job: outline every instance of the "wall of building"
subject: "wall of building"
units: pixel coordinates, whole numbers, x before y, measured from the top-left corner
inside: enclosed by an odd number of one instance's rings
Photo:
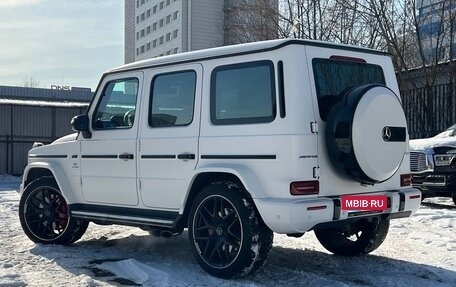
[[[135,1],[129,0],[125,0],[125,6],[124,29],[124,35],[125,39],[124,48],[124,59],[125,63],[134,62],[135,58]]]
[[[214,47],[222,46],[224,42],[224,1],[202,0],[189,0],[191,11],[189,25],[190,23],[190,34],[191,39],[189,45],[189,50],[197,50]]]
[[[70,126],[71,119],[76,115],[85,113],[88,104],[91,99],[93,94],[90,89],[80,88],[76,88],[73,90],[59,90],[5,86],[0,86],[0,174],[7,173],[15,175],[20,175],[27,162],[27,154],[34,142],[38,142],[49,143],[60,137],[73,132]]]
[[[70,126],[70,121],[74,116],[85,112],[86,107],[54,107],[21,105],[5,105],[0,103],[0,140],[0,174],[9,173],[7,174],[18,175],[22,174],[24,168],[27,163],[27,155],[34,142],[38,142],[49,143],[62,136],[69,134],[73,132]]]
[[[179,53],[188,50],[187,46],[188,38],[187,34],[188,11],[187,0],[136,0],[134,4],[135,11],[133,17],[134,31],[133,40],[130,35],[125,35],[126,48],[126,53],[132,54],[127,49],[133,49],[134,59],[125,59],[127,63],[140,60],[166,55]],[[126,17],[132,17],[132,14],[127,14],[127,10],[125,13]],[[127,41],[133,41],[133,47],[130,42],[127,47]]]
[[[455,7],[453,2],[448,0],[428,0],[426,1],[418,1],[418,15],[417,20],[419,24],[420,40],[423,49],[423,53],[428,62],[433,62],[437,59],[438,62],[443,62],[448,60],[453,55],[456,53],[455,35],[451,35],[452,32],[450,23],[453,22],[454,26],[456,12]],[[422,57],[418,53],[417,58]]]
[[[89,102],[93,96],[93,92],[88,88],[74,88],[71,90],[62,90],[39,88],[20,87],[12,86],[0,86],[0,98],[8,98],[44,100],[53,100],[57,99],[63,101],[74,101]]]

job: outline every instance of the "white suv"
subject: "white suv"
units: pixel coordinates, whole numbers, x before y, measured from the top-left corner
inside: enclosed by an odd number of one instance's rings
[[[377,248],[385,239],[391,218],[407,217],[416,212],[420,203],[420,191],[411,187],[407,130],[394,70],[389,56],[382,52],[356,47],[301,40],[276,40],[186,53],[137,62],[108,71],[103,76],[86,114],[75,117],[71,124],[77,132],[44,146],[37,144],[30,152],[21,187],[20,218],[23,229],[32,241],[41,243],[70,244],[83,236],[89,222],[100,224],[119,224],[135,226],[166,236],[179,234],[187,227],[193,253],[201,267],[212,275],[227,278],[248,274],[263,265],[272,246],[273,232],[299,236],[312,229],[324,247],[335,254],[352,256],[366,254]],[[356,195],[381,196],[387,202],[383,210],[345,210],[343,200],[357,199]]]

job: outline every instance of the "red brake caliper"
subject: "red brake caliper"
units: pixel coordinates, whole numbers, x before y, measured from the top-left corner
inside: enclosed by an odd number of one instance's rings
[[[61,227],[65,227],[67,225],[68,219],[68,207],[65,201],[64,200],[60,200],[58,209],[59,215],[60,220],[59,223]]]

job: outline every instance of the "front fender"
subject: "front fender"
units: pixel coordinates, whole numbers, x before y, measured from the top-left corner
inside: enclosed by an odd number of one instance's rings
[[[26,166],[22,179],[22,182],[20,188],[20,194],[22,195],[25,188],[26,188],[25,183],[27,182],[27,178],[29,174],[29,171],[36,168],[49,170],[52,174],[58,185],[62,194],[69,205],[70,204],[76,201],[73,192],[69,183],[67,179],[67,176],[63,169],[60,165],[56,163],[40,162],[34,162]]]

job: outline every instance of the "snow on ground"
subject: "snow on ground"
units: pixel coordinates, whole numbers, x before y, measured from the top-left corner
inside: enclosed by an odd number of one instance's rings
[[[17,192],[20,179],[0,175],[0,287],[21,286],[192,286],[334,286],[338,287],[351,286],[456,286],[456,207],[450,199],[442,198],[427,199],[417,215],[411,218],[393,220],[388,237],[380,248],[366,257],[346,258],[332,255],[322,248],[311,232],[298,239],[276,234],[270,257],[265,266],[252,276],[234,280],[222,280],[209,276],[197,264],[191,254],[186,232],[179,236],[168,239],[151,237],[148,233],[137,228],[117,226],[100,226],[92,224],[81,240],[71,246],[35,245],[23,233],[17,216],[19,196]]]

